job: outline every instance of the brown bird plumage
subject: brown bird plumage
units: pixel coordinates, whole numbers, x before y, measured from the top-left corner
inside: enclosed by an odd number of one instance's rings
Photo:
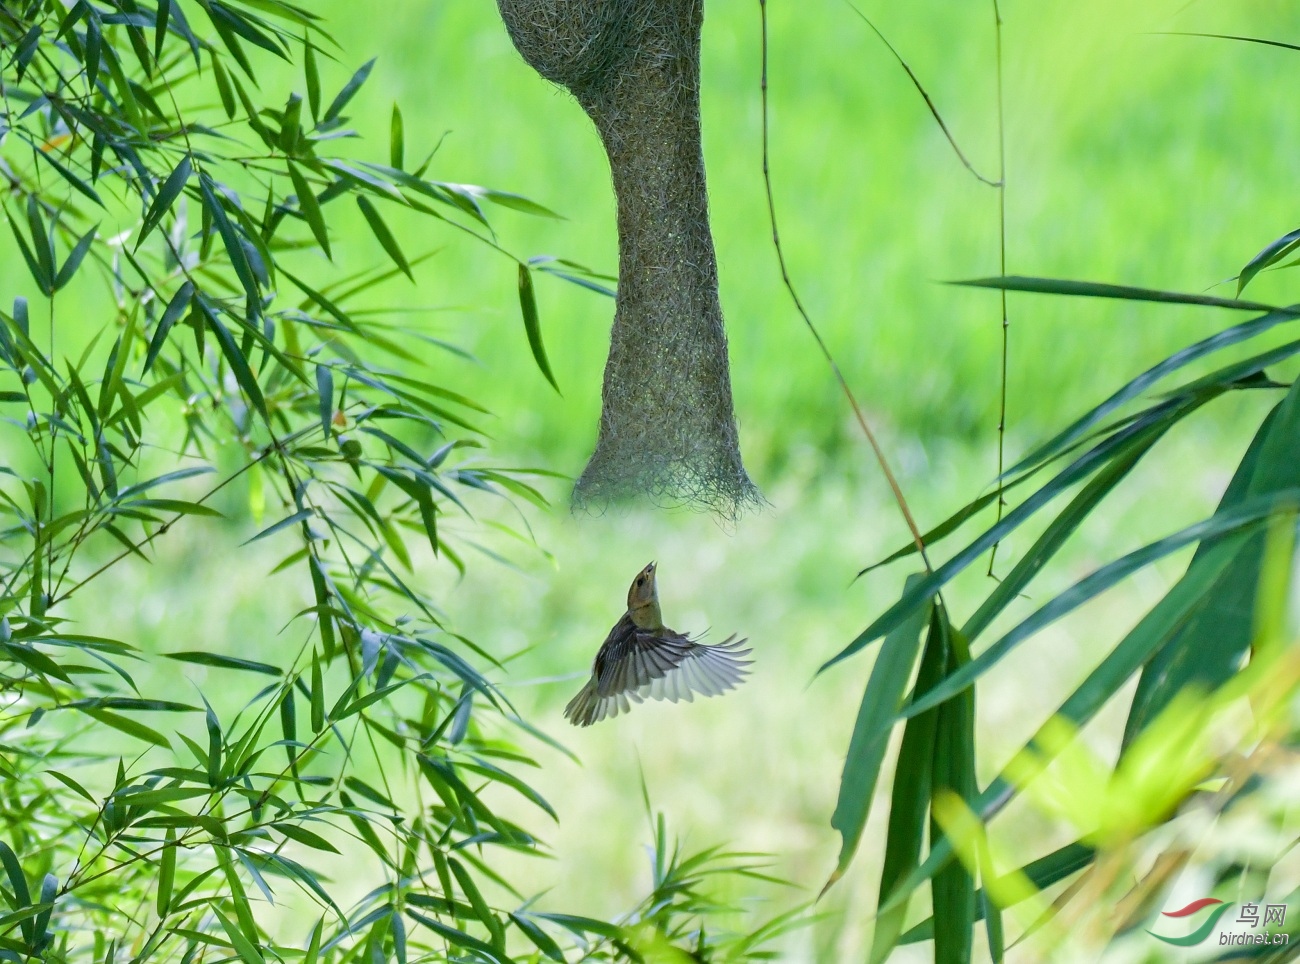
[[[591,679],[566,707],[565,715],[574,725],[585,726],[630,710],[632,702],[642,702],[645,698],[692,701],[695,693],[707,696],[719,695],[743,682],[751,662],[742,658],[752,652],[733,636],[716,646],[699,643],[663,625],[657,594],[654,562],[638,573],[628,592],[628,609],[612,629],[595,657]]]

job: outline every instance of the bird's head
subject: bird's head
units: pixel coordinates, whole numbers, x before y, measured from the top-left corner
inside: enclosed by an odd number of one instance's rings
[[[656,577],[656,564],[652,562],[637,574],[628,590],[628,611],[631,615],[634,623],[640,628],[659,629],[662,623],[657,592]]]

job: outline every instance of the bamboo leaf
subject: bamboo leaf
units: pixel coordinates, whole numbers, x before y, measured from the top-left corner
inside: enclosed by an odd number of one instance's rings
[[[370,227],[373,234],[388,255],[407,277],[414,281],[410,266],[398,243],[378,211],[367,197],[359,194],[356,198],[357,203]]]
[[[1291,309],[1281,309],[1262,303],[1112,284],[1021,276],[1006,276],[950,282],[962,286],[990,288],[1001,290],[1137,301],[1219,307],[1240,310],[1271,312],[1285,311],[1295,314]]]
[[[290,160],[287,165],[291,181],[299,204],[299,208],[317,241],[328,258],[332,258],[327,229],[319,203],[309,183],[295,164]]]
[[[160,222],[184,189],[193,171],[190,155],[186,154],[163,183],[143,221],[135,246],[136,251],[152,231]]]
[[[890,732],[902,703],[921,644],[921,633],[930,619],[930,607],[918,607],[909,618],[889,634],[883,643],[865,690],[853,731],[841,778],[836,808],[831,818],[831,826],[840,833],[842,840],[839,858],[832,879],[838,878],[847,868],[855,851],[869,815]],[[919,574],[908,577],[909,584],[919,580]]]
[[[375,63],[375,59],[373,58],[359,68],[339,92],[326,111],[321,123],[326,123],[336,120],[343,109],[366,81]]]
[[[518,267],[518,279],[519,297],[526,335],[535,362],[541,372],[555,390],[559,392],[558,384],[551,370],[542,339],[540,322],[530,269],[521,262]]]

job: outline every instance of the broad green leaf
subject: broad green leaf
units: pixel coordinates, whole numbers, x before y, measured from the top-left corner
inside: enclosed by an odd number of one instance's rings
[[[925,839],[932,788],[935,736],[938,716],[937,711],[930,711],[910,720],[906,724],[895,770],[880,883],[877,916],[869,959],[874,964],[879,964],[889,956],[901,933],[906,916],[908,897],[918,884],[910,882],[909,874],[913,874]],[[932,606],[929,628],[913,693],[920,695],[932,689],[944,677],[945,657],[937,613]]]
[[[950,791],[968,805],[976,795],[975,774],[974,693],[969,688],[954,699],[937,706],[932,787],[932,799]],[[960,861],[951,861],[931,878],[932,904],[935,923],[935,964],[968,964],[972,956],[976,907],[975,883],[971,871]],[[945,644],[947,679],[969,662],[970,658],[964,639],[949,625],[941,606],[936,606],[936,622]],[[931,808],[930,837],[932,843],[944,835]]]
[[[278,677],[283,675],[283,670],[274,665],[236,657],[202,651],[179,651],[160,654],[167,658],[184,662],[234,670],[251,672]]]
[[[840,833],[842,840],[837,866],[831,878],[832,882],[843,873],[852,859],[869,815],[880,770],[886,752],[889,735],[903,701],[921,643],[921,633],[930,620],[930,607],[920,607],[886,637],[869,678],[854,727],[841,778],[836,808],[831,818],[831,826]],[[919,579],[918,574],[908,578],[909,584]]]
[[[1256,591],[1265,541],[1263,532],[1253,534],[1241,553],[1207,590],[1195,613],[1185,620],[1144,667],[1131,707],[1123,741],[1126,748],[1172,699],[1189,684],[1214,689],[1236,673],[1252,642]],[[1300,462],[1294,455],[1300,443],[1300,381],[1296,382],[1283,400],[1266,416],[1242,459],[1215,513],[1222,514],[1252,498],[1300,486]],[[1201,544],[1184,578],[1189,580],[1209,550],[1209,543]]]
[[[4,868],[10,884],[15,910],[21,911],[32,903],[26,879],[17,856],[7,843],[0,841],[0,863]],[[28,946],[34,945],[35,937],[34,921],[30,918],[23,918],[21,928]]]
[[[1091,864],[1095,856],[1095,848],[1075,841],[1043,857],[1036,859],[1013,872],[1023,877],[1036,889],[1045,890]],[[898,944],[903,945],[933,939],[934,918],[930,917],[910,929],[898,939]],[[983,914],[984,908],[982,900],[978,913]],[[982,898],[985,892],[980,891]]]

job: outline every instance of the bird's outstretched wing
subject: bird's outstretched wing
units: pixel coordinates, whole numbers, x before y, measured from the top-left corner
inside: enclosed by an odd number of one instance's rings
[[[748,672],[750,649],[744,647],[745,640],[732,637],[717,645],[706,645],[671,631],[657,635],[619,624],[612,633],[597,659],[592,679],[566,708],[565,715],[577,725],[584,726],[629,710],[632,702],[642,702],[645,698],[692,701],[696,693],[706,696],[719,695],[741,683]]]

